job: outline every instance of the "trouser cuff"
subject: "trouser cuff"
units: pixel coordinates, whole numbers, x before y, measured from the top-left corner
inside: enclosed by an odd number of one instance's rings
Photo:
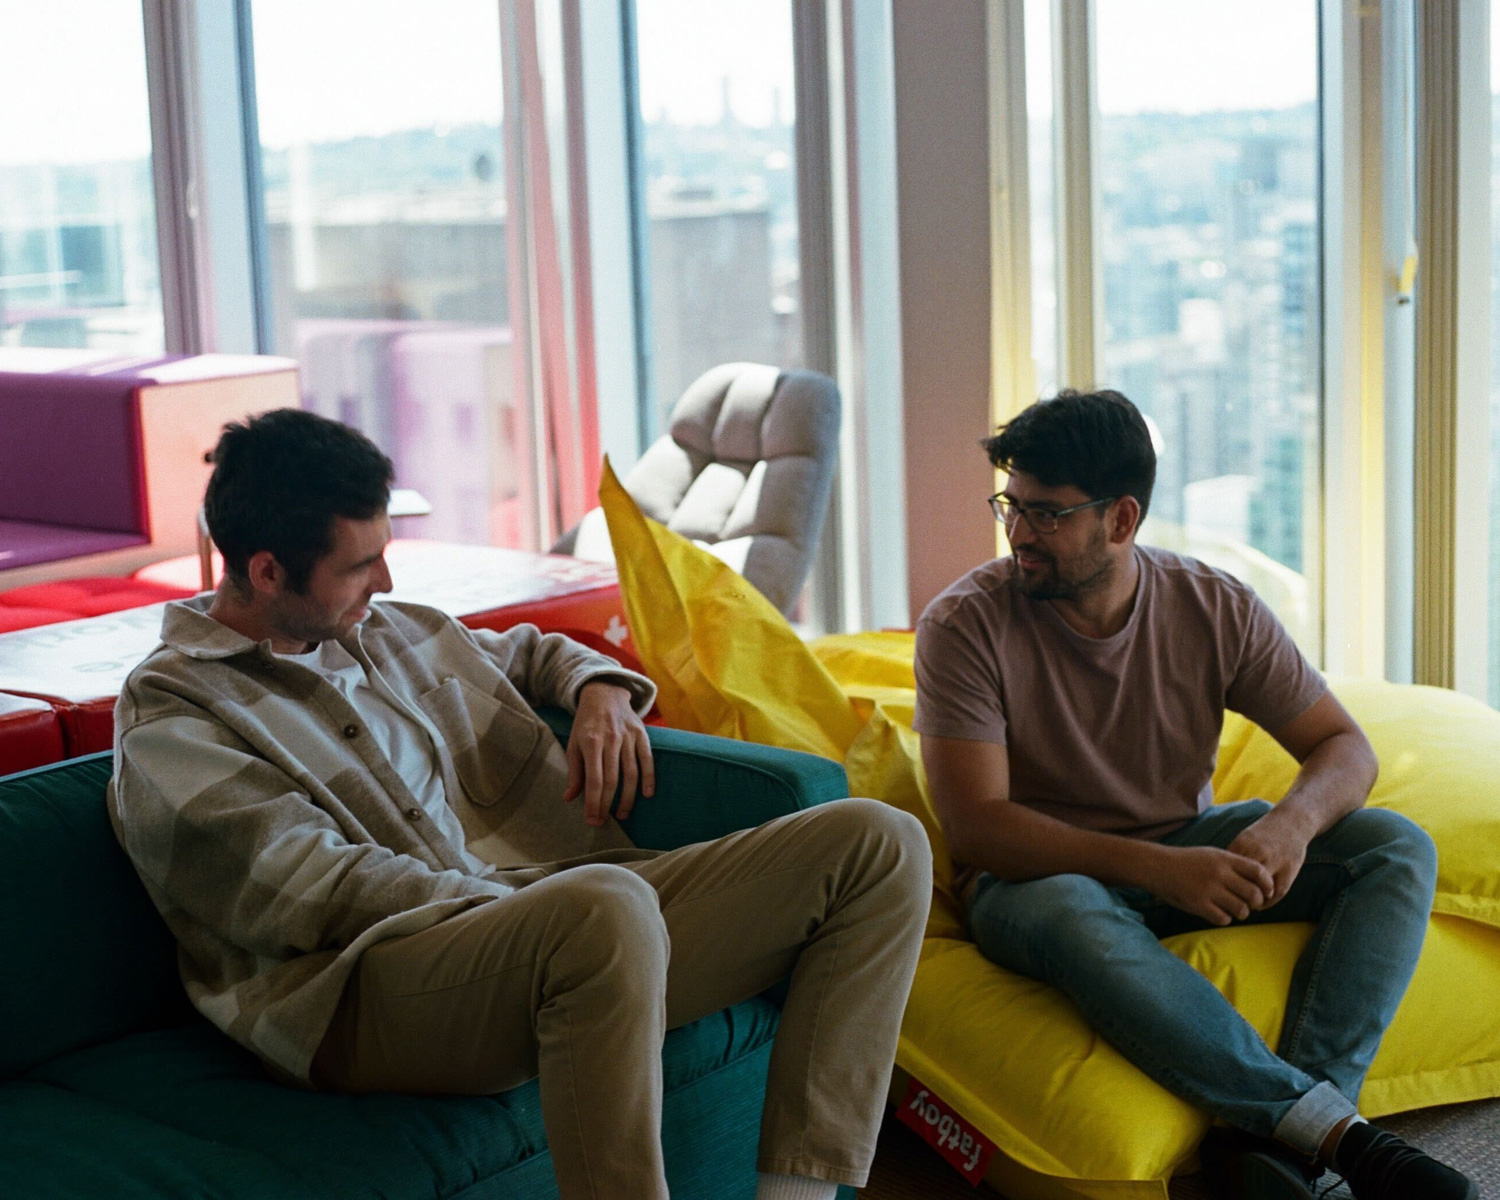
[[[761,1156],[757,1160],[756,1168],[758,1173],[765,1174],[795,1176],[862,1189],[868,1184],[868,1168],[863,1170],[835,1167],[801,1158],[778,1159]]]
[[[1274,1138],[1311,1159],[1316,1159],[1323,1144],[1334,1128],[1342,1121],[1357,1114],[1356,1106],[1331,1083],[1323,1081],[1302,1096],[1282,1118],[1273,1131]]]

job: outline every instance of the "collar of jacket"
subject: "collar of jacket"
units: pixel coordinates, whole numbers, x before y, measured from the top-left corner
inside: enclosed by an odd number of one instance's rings
[[[168,602],[164,611],[160,635],[163,643],[189,657],[199,660],[220,660],[248,653],[265,662],[272,662],[276,658],[269,638],[258,643],[229,628],[207,613],[215,594],[206,593],[188,599]]]

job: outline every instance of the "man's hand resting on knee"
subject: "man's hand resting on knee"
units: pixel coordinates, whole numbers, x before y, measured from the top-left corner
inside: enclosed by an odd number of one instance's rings
[[[1230,843],[1229,850],[1247,857],[1262,865],[1274,878],[1274,888],[1257,908],[1269,907],[1285,897],[1298,876],[1304,862],[1311,835],[1298,825],[1290,810],[1273,809],[1270,813],[1246,828]]]
[[[567,748],[569,779],[563,799],[568,802],[583,796],[586,822],[597,827],[605,822],[617,785],[621,793],[617,816],[622,820],[630,814],[638,791],[649,798],[655,791],[654,765],[648,736],[642,720],[633,709],[629,689],[602,681],[587,683],[580,691],[573,727]]]
[[[1272,872],[1259,862],[1243,853],[1211,847],[1163,847],[1163,853],[1147,889],[1174,907],[1196,915],[1218,926],[1228,925],[1232,920],[1248,918],[1250,912],[1264,907],[1275,886]]]
[[[1216,866],[1203,861],[1194,868],[1205,873],[1199,878],[1222,899],[1226,889],[1213,883],[1218,876],[1235,898],[1215,904],[1209,891],[1199,891],[1200,903],[1185,902],[1191,897],[1175,898],[1153,886],[1151,890],[1176,906],[1220,925],[1228,923],[1223,914],[1242,920],[1250,914],[1240,909],[1244,903],[1257,912],[1283,900],[1301,872],[1310,842],[1364,803],[1379,768],[1367,738],[1330,691],[1308,709],[1272,735],[1302,767],[1290,789],[1274,808],[1238,834],[1226,850],[1173,850],[1180,863],[1182,853],[1220,855]],[[1187,865],[1172,868],[1170,858],[1167,870],[1180,876],[1189,872]]]

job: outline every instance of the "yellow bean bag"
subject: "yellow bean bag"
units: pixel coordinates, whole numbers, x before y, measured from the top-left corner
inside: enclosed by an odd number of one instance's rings
[[[818,752],[844,761],[853,794],[876,796],[920,817],[933,843],[935,888],[926,939],[903,1024],[897,1063],[997,1144],[999,1149],[986,1178],[1016,1200],[1059,1197],[1167,1197],[1167,1178],[1191,1161],[1208,1119],[1148,1079],[1093,1033],[1061,993],[986,962],[968,938],[951,887],[953,869],[927,793],[912,721],[912,634],[840,634],[805,647],[775,609],[721,562],[644,517],[607,471],[601,490],[635,645],[662,690],[661,709],[671,725]],[[1435,836],[1440,864],[1435,914],[1413,983],[1378,1053],[1359,1103],[1371,1115],[1500,1095],[1500,867],[1500,713],[1444,690],[1347,681],[1334,689],[1370,735],[1383,768],[1370,802],[1406,813]],[[1291,971],[1311,926],[1291,925],[1207,931],[1169,939],[1165,944],[1211,980],[1272,1045],[1279,1033]],[[1221,803],[1256,796],[1279,800],[1295,773],[1295,763],[1268,735],[1231,713],[1224,727],[1214,785]]]

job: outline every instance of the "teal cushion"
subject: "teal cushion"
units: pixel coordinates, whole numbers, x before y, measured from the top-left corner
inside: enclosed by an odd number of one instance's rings
[[[535,1081],[496,1097],[341,1096],[300,1091],[270,1081],[255,1059],[202,1021],[184,1027],[139,1033],[63,1056],[0,1088],[0,1161],[6,1162],[4,1193],[13,1197],[140,1197],[232,1194],[237,1197],[402,1197],[555,1196]],[[664,1048],[663,1146],[674,1196],[750,1196],[765,1075],[777,1019],[773,1006],[753,999],[669,1033]]]
[[[107,752],[0,779],[0,912],[36,914],[33,919],[0,922],[0,961],[7,964],[7,986],[0,990],[0,1080],[57,1055],[132,1031],[182,1021],[188,1010],[176,969],[175,946],[113,834],[103,800],[113,760]],[[843,767],[820,757],[675,730],[651,729],[658,780],[656,796],[639,802],[625,827],[638,845],[665,850],[713,838],[848,794]],[[542,715],[565,737],[570,717],[553,709]]]
[[[494,1098],[344,1097],[301,1092],[270,1082],[254,1059],[189,1012],[178,977],[173,943],[112,834],[103,800],[112,760],[106,753],[0,779],[0,942],[7,980],[0,990],[0,1080],[0,1151],[4,1196],[58,1198],[201,1196],[288,1198],[336,1195],[514,1200],[557,1196],[545,1150],[535,1082]],[[667,1035],[662,1146],[674,1197],[750,1200],[765,1078],[776,1019],[775,1007],[757,998]],[[664,849],[713,837],[847,794],[843,770],[827,760],[670,730],[652,730],[658,763],[659,794],[628,823],[639,844]]]
[[[105,810],[104,793],[111,771],[111,756],[105,753],[0,778],[0,962],[5,963],[5,984],[0,989],[0,1079],[11,1077],[53,1056],[134,1030],[182,1021],[189,1010],[176,968],[175,945],[116,840]]]

